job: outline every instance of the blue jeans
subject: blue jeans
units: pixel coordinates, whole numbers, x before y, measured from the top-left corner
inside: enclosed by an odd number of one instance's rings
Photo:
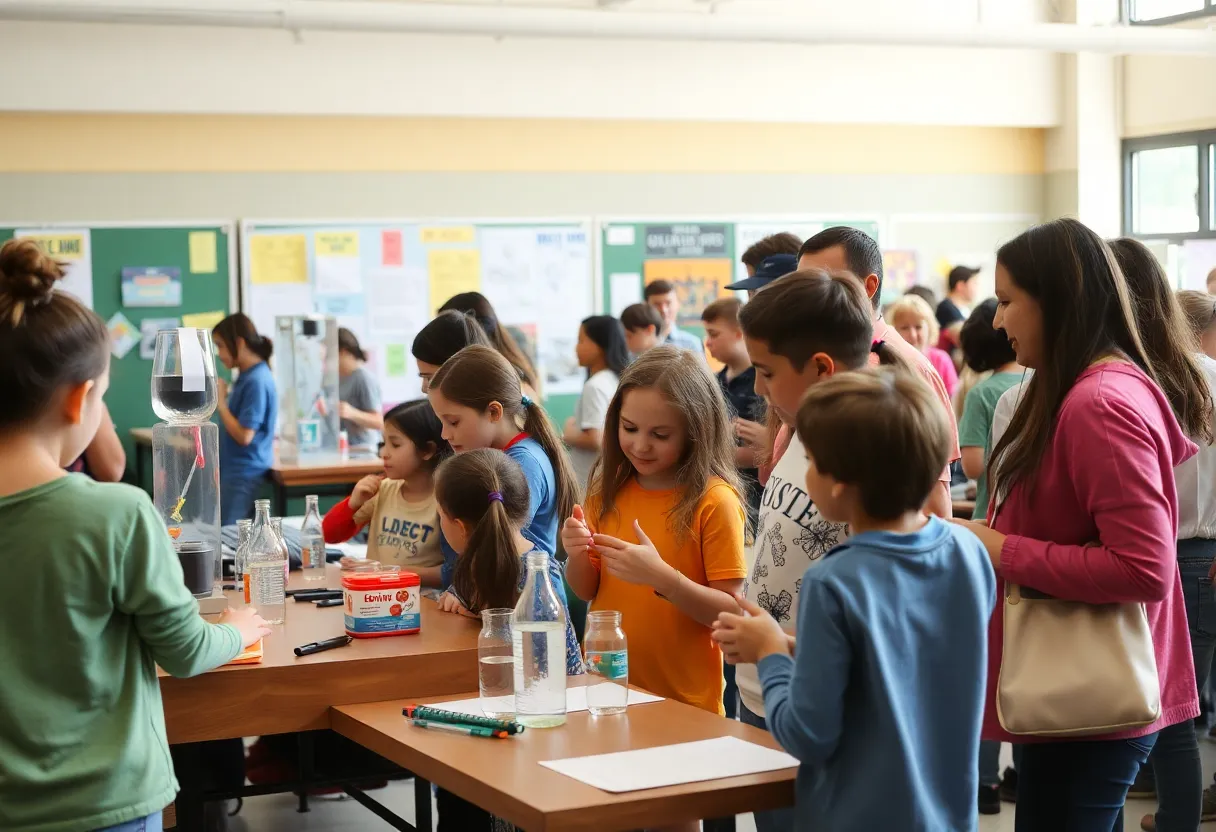
[[[792,832],[796,828],[794,806],[785,808],[753,813],[757,832]],[[765,730],[767,730],[765,719],[750,711],[739,696],[738,703],[738,709],[739,719],[742,723]]]
[[[162,832],[163,827],[162,811],[158,811],[148,816],[99,830],[95,832]]]
[[[1018,777],[1018,796],[1015,820],[1015,832],[1111,832],[1122,829],[1122,809],[1128,790],[1140,768],[1148,758],[1158,735],[1152,734],[1134,739],[1035,743],[1025,745]]]
[[[1193,831],[1199,826],[1204,782],[1198,743],[1193,721],[1187,720],[1162,730],[1150,757],[1158,796],[1158,810],[1155,816],[1157,832]],[[1216,554],[1216,540],[1192,539],[1178,541],[1178,563],[1183,588],[1198,690],[1202,691],[1206,686],[1216,648],[1216,598],[1208,574]]]

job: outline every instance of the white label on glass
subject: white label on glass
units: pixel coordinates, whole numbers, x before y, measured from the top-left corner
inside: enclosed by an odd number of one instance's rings
[[[203,353],[197,328],[182,327],[178,329],[178,344],[182,375],[182,392],[201,392],[205,391],[206,375]]]

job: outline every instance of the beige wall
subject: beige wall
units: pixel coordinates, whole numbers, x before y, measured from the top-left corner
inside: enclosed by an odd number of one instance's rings
[[[1124,57],[1123,88],[1123,137],[1135,137],[1216,128],[1216,57],[1138,55]]]

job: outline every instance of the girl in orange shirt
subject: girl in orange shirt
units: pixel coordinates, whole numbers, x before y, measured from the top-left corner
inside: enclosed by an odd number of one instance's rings
[[[620,610],[629,648],[629,681],[658,694],[723,715],[722,655],[711,637],[711,626],[720,612],[738,610],[734,595],[742,591],[746,570],[744,551],[745,522],[734,459],[735,441],[719,390],[700,358],[680,348],[661,346],[647,351],[626,369],[606,415],[602,454],[592,470],[586,513],[578,505],[562,527],[562,541],[568,555],[567,582],[593,609]]]

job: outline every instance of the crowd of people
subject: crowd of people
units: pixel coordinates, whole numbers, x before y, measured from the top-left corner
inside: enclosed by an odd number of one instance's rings
[[[1074,219],[1031,227],[996,252],[995,298],[978,299],[977,269],[955,268],[940,302],[923,286],[884,304],[882,254],[875,240],[855,228],[829,228],[804,241],[785,233],[763,239],[741,254],[748,277],[699,313],[706,340],[680,326],[680,287],[661,279],[645,286],[644,303],[582,320],[575,353],[587,376],[574,413],[559,430],[545,410],[537,371],[479,293],[452,297],[411,343],[425,397],[383,410],[361,346],[349,331],[339,338],[343,427],[363,443],[378,443],[385,473],[364,479],[323,520],[329,543],[368,531],[368,557],[417,572],[450,615],[515,605],[530,561],[543,552],[553,581],[594,610],[620,611],[630,650],[630,681],[654,693],[767,730],[800,762],[795,806],[756,814],[757,830],[968,830],[1013,799],[1018,830],[1122,830],[1122,805],[1134,783],[1154,775],[1159,810],[1141,821],[1145,830],[1193,830],[1216,815],[1216,791],[1205,795],[1195,723],[1216,650],[1216,449],[1212,448],[1216,357],[1216,296],[1174,290],[1150,252],[1132,239],[1106,241]],[[17,594],[4,609],[0,657],[9,675],[0,695],[0,828],[19,830],[151,830],[176,789],[153,665],[187,676],[225,663],[269,631],[253,609],[231,610],[214,626],[199,619],[162,521],[140,491],[68,475],[64,467],[105,460],[109,339],[101,319],[55,286],[64,271],[27,240],[0,249],[0,516],[14,535]],[[256,487],[271,464],[277,408],[269,340],[239,313],[214,328],[217,356],[239,379],[220,391],[223,522],[249,515]],[[440,789],[440,829],[489,831],[503,825],[482,809]],[[976,480],[974,512],[956,520],[950,486],[957,478]],[[585,672],[574,627],[566,627],[567,673]],[[1015,767],[999,772],[1000,743],[1013,743]],[[274,769],[264,757],[244,763],[249,776]]]

